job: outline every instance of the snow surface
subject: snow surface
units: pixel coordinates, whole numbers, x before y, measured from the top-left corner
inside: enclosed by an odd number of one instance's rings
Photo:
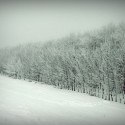
[[[0,125],[125,125],[125,105],[113,102],[111,102],[105,101],[96,97],[93,97],[86,94],[59,89],[53,87],[48,85],[32,82],[9,78],[4,76],[0,76]]]

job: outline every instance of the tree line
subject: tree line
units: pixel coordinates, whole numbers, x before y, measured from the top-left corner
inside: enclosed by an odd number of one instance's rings
[[[11,48],[0,49],[0,73],[16,78],[21,79],[27,79],[41,82],[52,85],[61,89],[66,89],[79,92],[86,93],[92,96],[96,96],[103,99],[118,102],[125,104],[125,24],[123,23],[117,24],[119,25],[110,24],[98,30],[75,35],[76,34],[71,34],[64,38],[56,40],[49,41],[43,44],[39,42],[35,43],[31,43]]]

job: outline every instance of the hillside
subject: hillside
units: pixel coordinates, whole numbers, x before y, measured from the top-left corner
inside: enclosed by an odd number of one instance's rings
[[[96,124],[103,125],[124,125],[125,121],[125,106],[122,104],[106,101],[103,100],[95,97],[89,96],[89,95],[61,89],[61,90],[53,87],[49,85],[21,80],[9,78],[4,76],[0,76],[0,125],[98,125]]]

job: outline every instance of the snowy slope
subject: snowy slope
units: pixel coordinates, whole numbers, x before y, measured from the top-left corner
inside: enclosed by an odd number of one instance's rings
[[[48,85],[31,82],[9,78],[4,76],[0,76],[0,125],[125,125],[125,105],[117,103],[105,101],[95,97],[92,97],[88,95],[80,93],[64,90],[57,89],[53,87]]]

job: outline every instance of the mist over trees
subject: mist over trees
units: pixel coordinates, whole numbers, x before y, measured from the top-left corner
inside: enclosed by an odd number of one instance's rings
[[[96,96],[106,100],[114,101],[119,102],[125,104],[125,23],[121,23],[117,25],[110,24],[104,27],[99,30],[82,34],[77,35],[71,34],[70,36],[54,41],[50,41],[44,44],[38,43],[30,43],[26,45],[22,45],[12,48],[0,49],[0,73],[3,74],[8,75],[15,78],[22,79],[27,79],[42,82],[46,84],[50,84],[62,89],[66,89],[79,92],[86,93],[92,96]]]

